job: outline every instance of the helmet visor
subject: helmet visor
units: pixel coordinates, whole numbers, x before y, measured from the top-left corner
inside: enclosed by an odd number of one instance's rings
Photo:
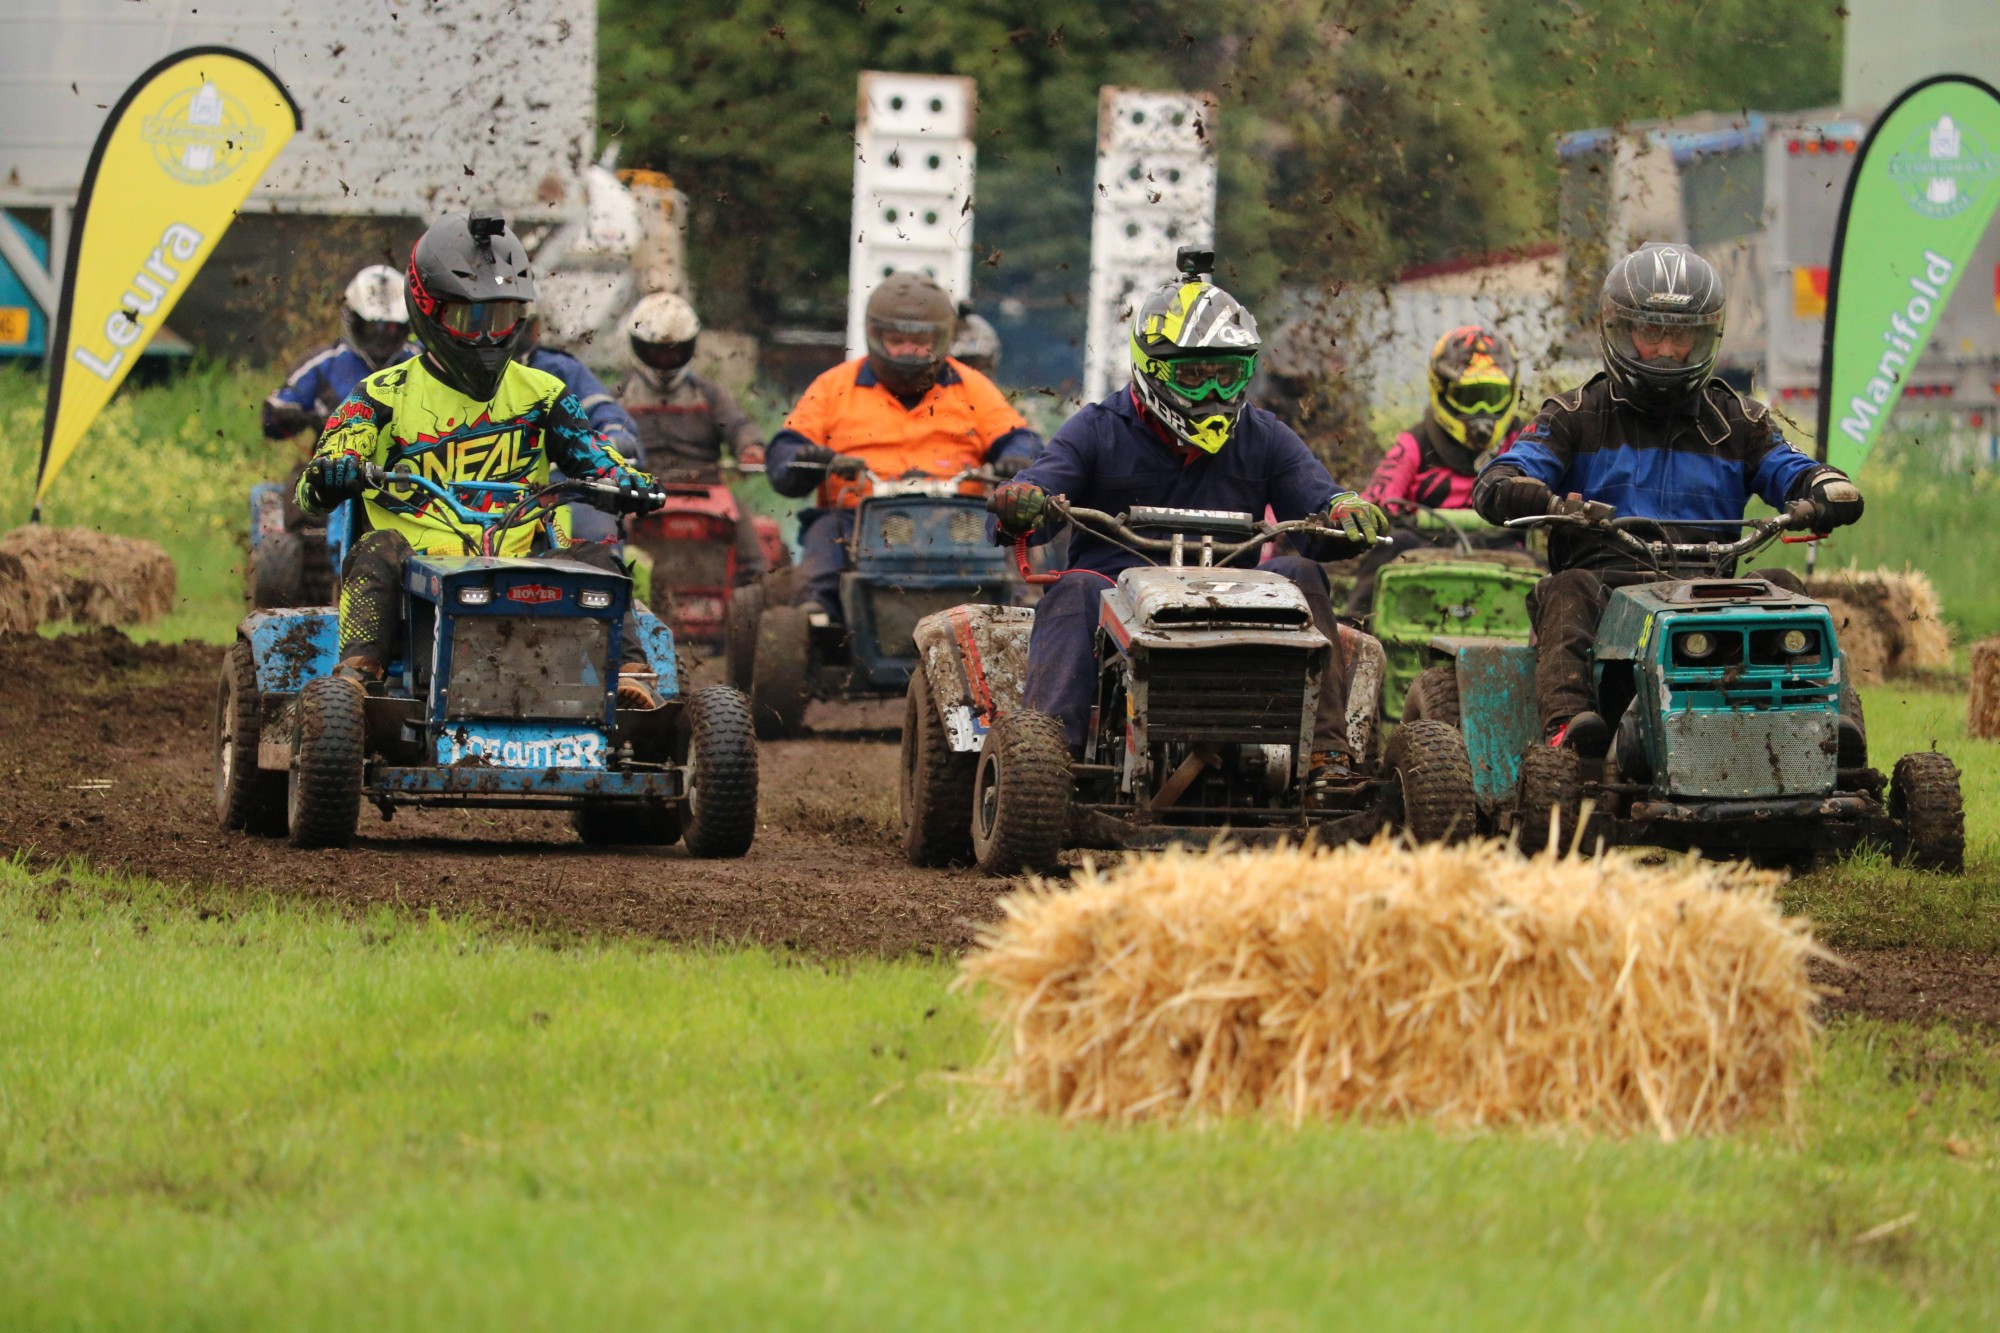
[[[912,365],[929,363],[938,357],[944,342],[945,329],[935,322],[922,320],[871,318],[867,322],[868,341],[871,350],[893,362]]]
[[[1720,322],[1712,317],[1681,321],[1640,314],[1619,312],[1606,315],[1604,326],[1605,339],[1612,351],[1636,364],[1666,369],[1701,366],[1712,361],[1721,335]]]
[[[529,302],[517,300],[496,300],[477,302],[441,302],[436,315],[437,322],[453,336],[466,341],[496,340],[504,338],[530,315]]]
[[[352,318],[349,325],[350,336],[358,350],[371,360],[380,361],[393,354],[407,341],[410,330],[407,322],[399,320],[367,320]]]
[[[634,338],[631,343],[634,355],[644,366],[663,372],[676,371],[688,365],[692,359],[695,345],[693,340],[670,342],[657,342]]]
[[[1213,397],[1228,401],[1240,395],[1247,386],[1255,370],[1256,358],[1254,354],[1175,358],[1165,363],[1169,378],[1176,392],[1193,402]]]
[[[1451,386],[1443,396],[1447,407],[1461,416],[1489,415],[1500,416],[1511,406],[1515,397],[1515,387],[1507,381],[1484,380],[1480,381],[1462,381]]]

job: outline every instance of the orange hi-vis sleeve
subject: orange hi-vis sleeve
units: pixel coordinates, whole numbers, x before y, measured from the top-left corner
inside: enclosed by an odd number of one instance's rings
[[[943,478],[982,464],[993,443],[1010,432],[1026,428],[1026,422],[985,375],[948,360],[937,384],[911,409],[866,373],[865,357],[827,370],[812,383],[784,424],[786,428],[839,453],[862,457],[877,476],[896,477],[914,471]],[[817,503],[824,508],[853,507],[868,490],[866,478],[854,480],[829,476],[819,489]]]

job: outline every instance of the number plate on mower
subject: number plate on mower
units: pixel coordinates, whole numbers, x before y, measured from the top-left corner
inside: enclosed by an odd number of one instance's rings
[[[459,726],[439,736],[438,762],[448,765],[462,765],[517,769],[605,769],[608,749],[603,734],[593,730],[555,733],[520,729],[477,730]]]

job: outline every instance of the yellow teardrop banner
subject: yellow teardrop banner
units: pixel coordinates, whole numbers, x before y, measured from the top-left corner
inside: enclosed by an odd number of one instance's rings
[[[43,444],[36,494],[36,512],[52,482],[209,255],[266,169],[302,125],[297,105],[273,72],[251,56],[224,47],[197,47],[168,56],[138,78],[113,107],[97,140],[79,192],[52,348]]]

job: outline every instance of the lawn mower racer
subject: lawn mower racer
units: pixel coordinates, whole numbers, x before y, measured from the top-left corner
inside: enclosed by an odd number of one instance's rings
[[[625,328],[636,370],[621,385],[620,400],[635,421],[640,447],[635,459],[654,476],[680,484],[720,487],[722,457],[726,448],[739,466],[753,469],[765,465],[765,451],[761,433],[726,388],[689,370],[702,324],[692,305],[679,295],[661,292],[643,297],[628,317]],[[763,545],[752,517],[738,505],[734,507],[733,585],[741,587],[757,580],[767,568]],[[663,553],[655,549],[656,567]]]
[[[580,402],[554,377],[514,360],[527,341],[535,290],[526,252],[498,214],[452,214],[433,225],[413,247],[406,279],[406,304],[424,353],[420,358],[370,374],[334,413],[299,484],[298,500],[308,513],[323,515],[340,503],[362,496],[365,532],[354,541],[341,572],[338,673],[366,687],[377,685],[402,646],[398,641],[404,565],[413,552],[455,556],[478,550],[482,532],[425,491],[400,496],[370,488],[366,469],[407,470],[434,483],[502,483],[536,488],[546,482],[552,460],[574,479],[613,482],[627,511],[644,512],[660,503],[649,479],[591,429]],[[498,557],[555,556],[623,575],[613,550],[597,542],[535,552],[536,528],[517,527],[503,534]],[[638,634],[627,625],[618,695],[623,707],[651,707],[659,702],[643,677],[652,674]],[[484,502],[488,509],[505,503],[496,495]]]
[[[1704,258],[1682,246],[1651,243],[1620,259],[1607,274],[1600,300],[1599,331],[1605,369],[1575,391],[1549,400],[1512,449],[1485,465],[1473,490],[1473,505],[1489,522],[1500,523],[1548,514],[1560,494],[1607,506],[1623,518],[1656,520],[1669,541],[1712,541],[1716,524],[1737,524],[1753,493],[1777,510],[1803,498],[1812,501],[1819,531],[1854,523],[1863,515],[1863,496],[1846,474],[1812,459],[1785,439],[1766,406],[1739,394],[1712,374],[1722,335],[1726,301],[1720,277]],[[1592,707],[1591,646],[1612,589],[1660,579],[1628,546],[1582,526],[1561,525],[1550,533],[1550,574],[1530,595],[1536,649],[1535,699],[1547,743],[1571,747],[1587,758],[1602,758],[1611,742],[1611,723]],[[1770,568],[1754,575],[1791,593],[1804,594],[1803,584],[1789,571]]]
[[[893,273],[870,294],[865,311],[867,354],[822,373],[807,390],[768,449],[766,471],[777,493],[798,498],[817,491],[815,507],[801,514],[798,602],[841,625],[840,582],[848,563],[857,503],[868,491],[867,472],[897,479],[914,473],[945,479],[985,465],[1003,479],[1023,469],[1041,449],[1040,439],[988,378],[942,353],[952,342],[957,312],[946,293],[931,279],[915,273]]]
[[[1281,523],[1324,514],[1346,540],[1324,543],[1343,555],[1383,537],[1388,521],[1380,507],[1339,486],[1291,429],[1247,398],[1260,346],[1255,318],[1234,297],[1201,276],[1213,266],[1213,253],[1186,248],[1180,256],[1184,278],[1155,289],[1138,308],[1131,331],[1132,381],[1099,403],[1085,406],[1055,433],[1042,457],[995,492],[992,504],[1001,538],[1044,537],[1052,497],[1112,515],[1145,507],[1262,515],[1269,509]],[[1098,682],[1095,645],[1103,593],[1144,559],[1102,531],[1077,527],[1068,570],[1048,586],[1035,611],[1025,671],[1024,708],[1058,719],[1072,757],[1082,756]],[[1346,673],[1325,570],[1311,558],[1286,553],[1261,566],[1297,585],[1319,633],[1333,646],[1333,660],[1320,688],[1312,764],[1316,775],[1352,764],[1347,726]]]
[[[367,374],[415,355],[402,295],[403,277],[387,265],[372,265],[357,272],[342,294],[342,338],[305,358],[264,402],[260,418],[264,437],[274,441],[321,429],[329,415]],[[324,527],[309,520],[293,499],[307,457],[300,456],[283,483],[262,483],[251,490],[250,602],[257,607],[327,603],[332,598],[332,580]]]

